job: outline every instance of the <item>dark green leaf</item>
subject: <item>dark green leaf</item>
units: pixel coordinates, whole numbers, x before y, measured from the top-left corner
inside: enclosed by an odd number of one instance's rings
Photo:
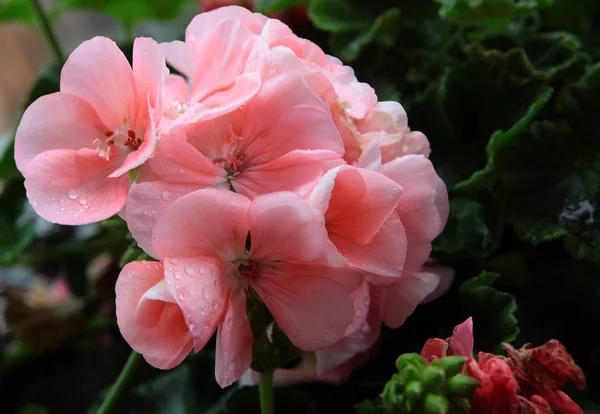
[[[600,223],[597,218],[597,212],[600,206],[600,143],[595,117],[600,109],[600,66],[596,66],[588,75],[565,92],[563,102],[559,104],[563,118],[554,123],[544,121],[533,124],[527,132],[497,152],[497,162],[501,184],[499,191],[506,203],[507,217],[521,237],[533,243],[539,243],[568,235],[568,248],[579,257],[588,257],[594,260],[598,259],[597,251],[600,240]]]
[[[375,21],[368,30],[362,31],[357,33],[351,32],[335,33],[331,36],[330,41],[333,49],[342,60],[349,63],[355,61],[361,54],[365,46],[373,42],[377,42],[386,47],[391,47],[394,43],[396,36],[400,18],[400,9],[394,8],[377,17]]]
[[[478,276],[468,280],[460,286],[460,294],[466,306],[471,309],[474,316],[474,335],[476,339],[475,344],[478,349],[487,352],[502,352],[501,343],[506,342],[511,342],[518,336],[519,330],[515,314],[517,306],[514,296],[508,293],[502,292],[493,287],[500,275],[495,273],[483,272]]]
[[[32,219],[20,219],[22,210],[26,202],[25,191],[22,180],[15,179],[7,184],[0,195],[0,227],[2,230],[0,233],[0,264],[11,264],[15,259],[33,240],[35,236],[35,221]]]
[[[322,30],[336,33],[358,31],[367,31],[370,29],[378,15],[388,9],[385,5],[386,1],[382,1],[377,4],[369,4],[359,0],[312,0],[309,9],[309,16],[315,26]]]
[[[501,31],[509,24],[517,19],[530,15],[536,12],[539,8],[546,7],[552,4],[552,0],[527,0],[523,1],[515,0],[436,0],[441,6],[439,13],[442,18],[453,22],[475,24],[483,26],[493,31]]]
[[[423,98],[412,107],[409,113],[411,128],[423,131],[430,140],[432,149],[431,159],[437,171],[451,189],[460,181],[468,180],[474,173],[485,168],[488,162],[486,151],[491,136],[498,131],[506,131],[510,136],[513,126],[517,130],[523,126],[548,97],[549,92],[543,81],[528,72],[527,60],[522,57],[519,59],[499,61],[480,61],[470,62],[450,70]]]
[[[503,229],[503,210],[501,200],[491,191],[483,190],[472,195],[458,195],[450,198],[450,209],[449,218],[445,228],[441,235],[433,241],[433,251],[456,257],[485,258],[498,248]]]
[[[263,14],[282,11],[291,7],[306,4],[308,4],[310,0],[255,0],[253,6],[256,11]]]
[[[0,22],[20,22],[31,23],[35,22],[36,16],[35,11],[32,6],[31,0],[3,0],[0,4]]]
[[[123,254],[119,262],[119,266],[122,267],[131,262],[135,261],[148,260],[152,260],[152,258],[145,253],[137,244],[138,243],[134,242],[129,245],[127,249]]]
[[[385,414],[389,412],[383,402],[379,400],[373,401],[367,400],[355,406],[356,411],[360,414]]]

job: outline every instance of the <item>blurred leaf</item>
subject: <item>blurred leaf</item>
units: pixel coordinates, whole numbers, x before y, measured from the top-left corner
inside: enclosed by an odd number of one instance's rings
[[[360,0],[311,0],[309,10],[309,16],[315,26],[322,30],[335,33],[358,31],[368,31],[374,23],[376,18],[394,5],[394,1],[383,0],[370,4]]]
[[[291,7],[301,5],[308,4],[311,0],[254,0],[253,6],[255,11],[263,14],[282,11]]]
[[[502,342],[512,342],[519,333],[518,323],[515,315],[517,308],[515,297],[508,293],[502,292],[493,287],[500,275],[495,273],[484,272],[477,276],[468,280],[460,286],[460,296],[474,317],[474,327],[475,345],[479,351],[502,353]]]
[[[378,16],[375,21],[368,30],[356,33],[349,32],[339,33],[335,33],[331,36],[330,41],[333,49],[342,60],[349,63],[355,61],[359,56],[367,45],[373,42],[378,42],[386,47],[391,47],[394,43],[395,36],[398,28],[401,13],[399,8],[393,8]]]
[[[471,195],[458,195],[450,198],[450,210],[448,222],[442,234],[435,239],[433,245],[434,251],[461,258],[485,258],[498,248],[503,229],[503,210],[501,200],[491,191],[484,190]]]
[[[175,17],[182,11],[185,4],[185,0],[59,0],[59,9],[88,9],[100,11],[121,21],[127,28],[131,28],[137,23],[143,20],[156,19],[165,20],[169,20]]]
[[[19,220],[24,205],[26,201],[23,181],[19,179],[14,179],[5,186],[0,195],[0,227],[2,230],[0,233],[0,264],[11,264],[15,259],[33,240],[35,236],[35,222],[33,219],[27,220]]]
[[[127,249],[123,254],[119,262],[119,267],[123,267],[127,264],[134,261],[149,260],[153,259],[145,253],[137,244],[138,243],[134,242],[129,245]]]
[[[555,30],[562,30],[571,32],[579,36],[584,39],[588,37],[592,28],[592,19],[594,12],[598,7],[598,2],[595,0],[580,0],[576,1],[568,0],[554,0],[552,6],[544,11],[544,19],[549,26]]]
[[[544,121],[536,122],[518,139],[503,147],[496,155],[501,184],[499,191],[506,204],[507,217],[521,237],[535,244],[568,235],[569,249],[579,258],[586,257],[597,261],[600,238],[600,223],[597,216],[600,205],[600,139],[595,119],[600,110],[600,66],[595,66],[586,77],[566,90],[563,95],[564,101],[557,103],[564,117],[553,123]]]
[[[439,13],[441,18],[458,23],[464,23],[481,25],[493,31],[501,31],[509,24],[520,18],[533,14],[541,8],[550,6],[553,0],[447,0],[436,0],[441,6]]]
[[[0,22],[15,22],[34,23],[36,20],[36,14],[31,4],[31,0],[3,0],[0,4]]]

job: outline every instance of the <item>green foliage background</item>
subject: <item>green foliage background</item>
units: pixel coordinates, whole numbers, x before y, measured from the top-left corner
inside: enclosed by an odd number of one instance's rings
[[[431,141],[431,158],[450,191],[450,217],[445,232],[434,242],[434,256],[440,263],[456,268],[456,280],[448,296],[419,308],[399,330],[384,330],[376,358],[341,387],[313,384],[276,390],[278,413],[349,413],[364,399],[376,397],[395,370],[394,361],[403,352],[418,352],[427,338],[448,336],[456,324],[473,315],[476,349],[497,352],[502,341],[540,344],[553,337],[564,343],[587,374],[588,390],[573,395],[587,413],[600,413],[600,123],[600,3],[594,0],[382,0],[367,2],[359,0],[260,0],[256,6],[263,12],[279,11],[306,2],[313,26],[300,25],[295,29],[353,67],[359,79],[376,87],[380,100],[398,100],[408,110],[410,128],[423,131]],[[79,414],[101,400],[102,390],[113,381],[129,352],[119,336],[113,317],[100,310],[113,300],[112,287],[120,265],[142,254],[127,236],[125,224],[116,217],[100,225],[71,228],[49,225],[36,217],[26,201],[21,179],[13,160],[10,137],[0,151],[0,267],[1,282],[10,288],[18,274],[67,277],[72,290],[82,299],[85,318],[65,340],[38,350],[39,335],[31,337],[23,326],[4,338],[0,364],[0,400],[6,412]],[[124,413],[258,413],[257,391],[251,388],[220,390],[213,380],[214,352],[209,348],[167,374],[145,367],[136,378],[136,385],[120,409]],[[92,8],[120,19],[129,28],[148,18],[171,19],[187,7],[184,1],[136,0],[120,1],[60,0],[50,14],[54,16],[70,8]],[[28,0],[4,0],[0,5],[0,20],[36,21]],[[41,74],[27,102],[58,89],[60,61]],[[100,256],[109,257],[101,277],[90,278],[89,264]],[[131,45],[122,46],[130,54]]]

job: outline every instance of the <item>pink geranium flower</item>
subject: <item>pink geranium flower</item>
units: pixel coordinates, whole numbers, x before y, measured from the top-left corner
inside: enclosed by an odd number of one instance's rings
[[[170,206],[158,220],[153,236],[153,248],[165,267],[165,282],[175,301],[181,309],[196,351],[202,349],[218,326],[216,374],[217,380],[222,386],[230,385],[246,371],[251,361],[252,336],[246,315],[245,305],[247,289],[253,289],[265,304],[279,326],[296,346],[305,351],[313,351],[328,347],[342,338],[354,315],[353,302],[350,295],[358,286],[362,279],[358,273],[343,267],[333,267],[319,262],[326,236],[307,203],[294,193],[283,192],[260,196],[251,201],[241,195],[226,190],[204,189],[184,196]],[[143,349],[144,344],[129,343],[135,349]],[[251,241],[250,251],[245,250],[247,239]],[[121,329],[129,329],[128,324],[121,324]]]
[[[279,75],[265,83],[257,95],[246,105],[234,111],[216,118],[197,123],[179,133],[174,133],[160,141],[155,157],[148,162],[146,170],[138,182],[132,186],[125,214],[131,232],[142,248],[152,254],[151,237],[154,224],[164,209],[179,197],[201,188],[213,187],[233,190],[250,198],[260,194],[284,190],[306,193],[327,169],[342,163],[343,145],[327,108],[298,77],[291,75]]]
[[[480,352],[477,360],[470,358],[466,364],[468,375],[477,380],[480,384],[474,391],[471,401],[471,408],[473,413],[478,414],[500,413],[505,414],[516,414],[518,406],[518,383],[513,374],[511,367],[507,362],[506,358]]]
[[[28,197],[37,213],[51,222],[74,225],[100,221],[117,213],[125,204],[129,183],[127,172],[143,164],[153,153],[158,139],[153,116],[154,109],[160,106],[160,88],[167,71],[162,53],[157,43],[148,38],[137,38],[134,45],[133,70],[125,57],[114,42],[106,38],[98,37],[83,43],[71,55],[62,69],[60,92],[41,97],[26,110],[16,133],[15,156],[17,166],[24,176]]]

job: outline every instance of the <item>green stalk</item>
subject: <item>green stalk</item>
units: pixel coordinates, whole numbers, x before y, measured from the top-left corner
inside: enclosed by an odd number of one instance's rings
[[[43,9],[40,4],[39,0],[31,0],[31,3],[36,14],[40,22],[42,30],[47,40],[51,47],[52,51],[56,58],[60,62],[64,62],[64,56],[61,50],[55,34],[50,24],[48,17]]]
[[[263,414],[275,414],[274,406],[273,391],[273,371],[266,372],[260,373],[259,391],[261,412]]]
[[[120,374],[103,403],[97,412],[97,414],[108,414],[112,412],[118,404],[126,391],[131,384],[133,378],[133,374],[139,365],[142,359],[140,355],[133,350]]]

